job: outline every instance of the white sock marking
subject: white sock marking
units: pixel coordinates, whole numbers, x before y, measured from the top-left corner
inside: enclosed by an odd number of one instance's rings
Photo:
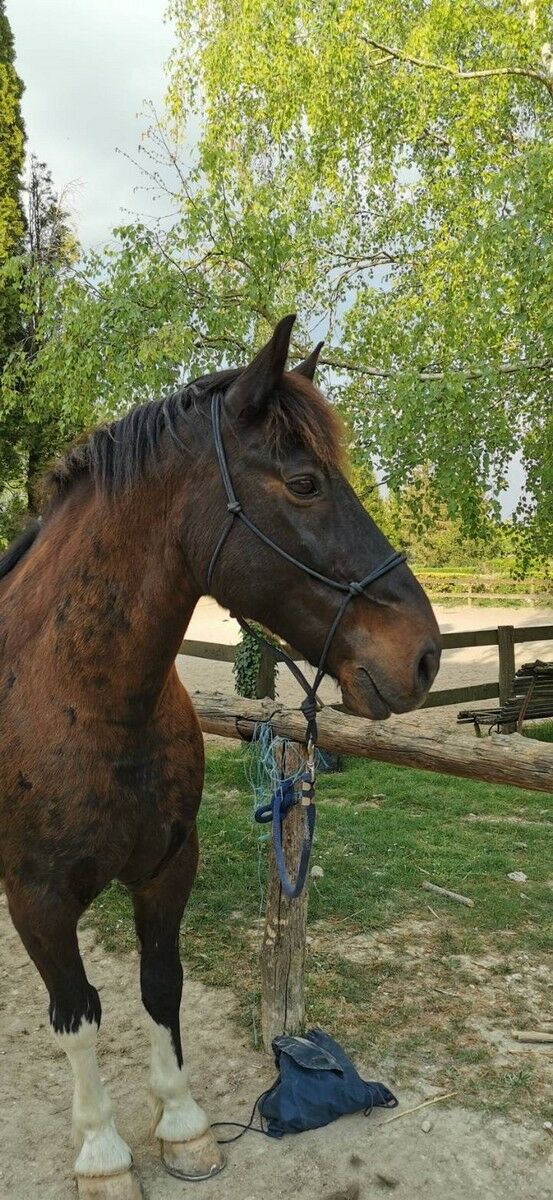
[[[56,1040],[66,1053],[73,1071],[75,1083],[73,1106],[73,1119],[75,1131],[82,1140],[82,1146],[75,1164],[76,1175],[95,1176],[115,1174],[129,1168],[132,1162],[130,1149],[117,1133],[113,1119],[111,1101],[100,1077],[96,1054],[97,1024],[84,1020],[76,1033],[53,1033]]]
[[[150,1082],[153,1095],[162,1107],[161,1117],[154,1131],[157,1137],[167,1141],[186,1141],[201,1135],[209,1128],[209,1122],[205,1113],[192,1097],[189,1086],[187,1072],[185,1066],[179,1067],[169,1029],[148,1018],[151,1041],[151,1071]]]

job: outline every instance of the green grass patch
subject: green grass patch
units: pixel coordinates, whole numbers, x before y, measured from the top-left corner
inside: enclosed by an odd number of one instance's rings
[[[318,776],[318,821],[312,861],[323,868],[323,876],[311,882],[309,908],[311,942],[307,973],[308,1021],[324,1025],[377,1069],[405,1081],[422,1073],[438,1085],[462,1081],[463,1094],[473,1102],[499,1108],[540,1102],[543,1056],[532,1054],[503,1068],[480,1025],[530,1027],[546,1009],[546,979],[541,969],[553,944],[553,804],[548,795],[351,759],[342,774]],[[260,918],[267,849],[265,829],[252,823],[252,799],[244,776],[248,747],[237,750],[208,749],[204,799],[200,810],[201,867],[184,920],[182,948],[190,972],[210,985],[230,985],[238,993],[243,1023],[259,1028],[258,1005]],[[135,942],[129,902],[123,889],[113,884],[95,903],[92,916],[109,948],[127,947]],[[424,878],[473,898],[476,906],[469,910],[422,891]],[[515,884],[506,877],[515,870],[525,872],[527,883]]]
[[[553,743],[553,721],[545,721],[540,723],[530,724],[522,728],[523,736],[536,740]]]

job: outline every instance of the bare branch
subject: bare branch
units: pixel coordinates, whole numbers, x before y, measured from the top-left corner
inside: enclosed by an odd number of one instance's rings
[[[380,266],[395,265],[400,266],[413,261],[415,255],[408,258],[395,255],[383,249],[372,252],[368,251],[364,253],[350,254],[322,245],[320,250],[327,254],[330,260],[337,264],[342,263],[352,264],[359,269],[372,269]]]
[[[107,301],[107,293],[101,289],[82,271],[70,264],[66,264],[64,270],[76,278],[80,279],[87,289],[97,296],[103,302]],[[148,303],[133,296],[127,295],[123,304],[116,305],[117,308],[122,308],[129,304],[135,305],[135,307],[149,311],[157,311],[158,305]]]
[[[318,361],[320,365],[330,366],[334,370],[376,378],[384,378],[391,379],[400,377],[406,373],[403,369],[395,370],[373,367],[358,363],[344,361],[331,355],[321,356]],[[509,376],[528,371],[534,372],[553,373],[553,359],[548,359],[538,362],[520,362],[516,364],[500,364],[494,369],[496,373],[505,376]],[[438,382],[444,380],[450,372],[429,370],[421,370],[418,374],[418,379],[423,382]],[[476,380],[482,378],[487,372],[480,368],[461,367],[451,369],[456,373],[462,375],[468,380]]]
[[[387,57],[371,61],[373,66],[380,66],[392,60],[404,62],[424,69],[444,72],[457,79],[462,80],[483,79],[501,76],[516,76],[529,78],[542,84],[553,98],[553,79],[544,71],[529,67],[500,67],[468,71],[463,71],[451,65],[415,57],[397,48],[387,46],[365,35],[361,35],[361,39],[366,45],[383,53]]]

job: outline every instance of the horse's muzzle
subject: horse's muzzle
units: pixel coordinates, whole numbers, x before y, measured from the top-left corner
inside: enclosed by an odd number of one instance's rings
[[[428,642],[423,646],[407,676],[397,681],[372,664],[352,662],[345,663],[339,674],[339,680],[345,707],[354,714],[374,720],[385,720],[393,713],[398,714],[408,712],[418,708],[423,704],[438,671],[440,659],[440,648],[436,642]]]

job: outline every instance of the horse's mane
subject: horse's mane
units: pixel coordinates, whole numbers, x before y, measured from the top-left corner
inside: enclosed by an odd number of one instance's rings
[[[182,440],[186,412],[218,390],[225,392],[241,373],[240,368],[211,374],[186,385],[167,397],[135,407],[119,419],[98,427],[72,446],[46,474],[43,485],[44,515],[48,515],[81,479],[90,478],[102,493],[115,497],[142,477],[159,458],[161,446],[167,446],[167,438],[182,451],[185,447]],[[266,419],[266,432],[269,445],[277,458],[294,444],[306,447],[323,466],[340,466],[343,458],[341,423],[335,411],[311,381],[299,374],[287,373],[271,402]],[[36,538],[40,525],[36,522],[11,545],[0,559],[0,578],[7,574],[25,554]]]
[[[64,497],[75,482],[85,476],[92,478],[101,492],[114,496],[142,477],[156,459],[167,435],[177,448],[184,449],[182,438],[185,412],[218,390],[224,393],[240,375],[240,369],[212,373],[186,385],[169,396],[134,408],[120,419],[96,428],[84,439],[74,444],[47,474],[45,481],[51,504]],[[292,445],[300,445],[311,451],[324,466],[337,465],[342,462],[342,428],[336,413],[315,386],[303,376],[288,373],[269,407],[266,423],[267,440],[277,455]]]

